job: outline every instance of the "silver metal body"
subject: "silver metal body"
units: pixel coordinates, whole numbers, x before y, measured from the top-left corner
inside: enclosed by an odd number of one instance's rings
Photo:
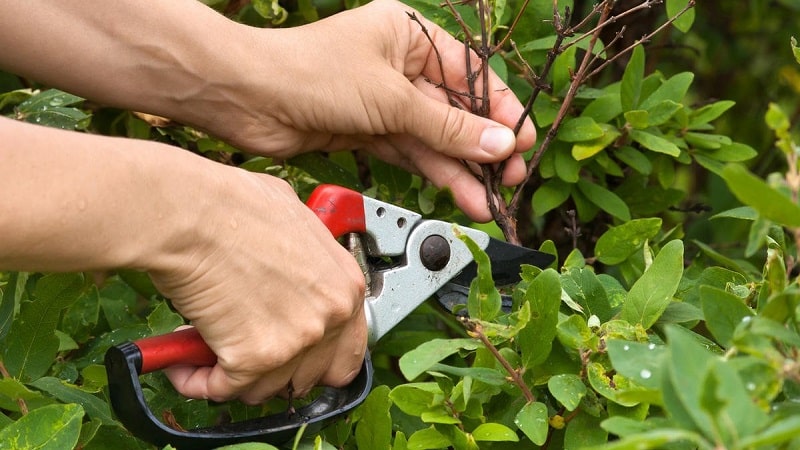
[[[399,263],[391,268],[371,272],[369,293],[365,300],[365,308],[369,333],[368,339],[370,347],[422,303],[434,294],[473,261],[472,255],[464,242],[456,236],[455,229],[467,235],[483,249],[488,246],[490,239],[487,233],[441,221],[421,219],[420,215],[389,204],[365,197],[364,202],[367,233],[365,238],[368,255],[374,257],[400,257]],[[443,237],[450,246],[450,257],[445,266],[439,270],[428,270],[421,260],[420,249],[424,240],[435,235]]]

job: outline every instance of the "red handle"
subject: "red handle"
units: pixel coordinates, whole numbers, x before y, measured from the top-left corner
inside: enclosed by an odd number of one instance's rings
[[[142,361],[140,375],[176,365],[211,366],[216,365],[217,357],[204,341],[196,329],[192,328],[134,341],[134,344],[140,349]],[[351,232],[365,233],[366,229],[363,196],[359,193],[336,185],[320,185],[312,193],[306,204],[326,226],[336,238]]]

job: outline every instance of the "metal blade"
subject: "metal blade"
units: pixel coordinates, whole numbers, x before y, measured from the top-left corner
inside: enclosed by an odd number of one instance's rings
[[[553,255],[504,242],[491,237],[489,244],[485,250],[491,262],[492,275],[496,285],[501,286],[509,285],[520,281],[520,274],[521,266],[526,264],[542,268],[549,266],[555,259]],[[477,263],[473,261],[463,269],[461,273],[449,281],[462,286],[468,287],[477,274]]]

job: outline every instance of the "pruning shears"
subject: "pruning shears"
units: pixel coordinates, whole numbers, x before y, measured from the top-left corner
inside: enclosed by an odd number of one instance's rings
[[[492,263],[492,272],[498,286],[517,282],[522,264],[546,267],[555,260],[552,255],[499,241],[478,230],[441,221],[423,219],[421,215],[397,206],[370,198],[349,189],[332,185],[320,185],[305,203],[337,238],[342,238],[361,266],[367,280],[367,292],[364,305],[367,317],[368,341],[370,347],[429,297],[435,297],[451,313],[466,303],[470,283],[476,275],[477,266],[468,247],[456,234],[464,233],[487,253]],[[300,429],[312,434],[362,403],[372,388],[373,371],[368,351],[359,374],[349,385],[342,388],[324,387],[319,395],[306,405],[286,412],[243,421],[186,431],[174,429],[160,422],[147,405],[138,376],[176,365],[213,366],[217,358],[194,328],[120,344],[110,348],[105,357],[112,406],[119,420],[136,436],[160,446],[170,444],[178,448],[204,449],[252,441],[280,444],[291,440]]]

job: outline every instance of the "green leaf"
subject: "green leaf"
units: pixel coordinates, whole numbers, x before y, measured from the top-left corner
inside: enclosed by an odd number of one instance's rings
[[[516,433],[512,430],[504,425],[497,423],[483,423],[473,430],[471,434],[476,441],[483,441],[500,442],[504,441],[509,442],[517,442],[519,439]]]
[[[20,315],[13,325],[4,350],[4,362],[9,372],[18,379],[25,381],[36,379],[44,375],[53,362],[58,351],[59,341],[55,334],[61,310],[72,304],[81,293],[84,278],[79,274],[55,274],[42,277],[37,282],[33,292],[34,301],[26,302],[21,305]]]
[[[632,128],[637,129],[645,129],[650,126],[649,117],[648,111],[642,110],[632,110],[624,113],[625,120]]]
[[[408,450],[422,450],[448,448],[452,442],[447,437],[438,431],[432,425],[431,427],[419,430],[415,432],[409,437],[407,445]]]
[[[35,409],[12,424],[0,430],[0,441],[11,448],[38,450],[60,450],[74,448],[80,435],[81,423],[84,412],[80,406],[75,404],[58,404]]]
[[[797,41],[793,36],[790,40],[792,51],[795,58],[798,64],[800,64],[800,48],[797,44]]]
[[[694,74],[690,72],[684,72],[673,76],[662,83],[655,91],[642,101],[640,108],[649,110],[655,107],[659,104],[665,101],[670,101],[681,104],[694,78]]]
[[[520,344],[523,365],[529,368],[540,364],[546,360],[551,351],[553,341],[556,335],[558,320],[558,313],[561,302],[561,290],[560,277],[554,269],[547,269],[537,276],[525,289],[524,298],[530,305],[532,315],[527,325],[520,332],[517,338]],[[517,287],[522,290],[522,285]]]
[[[635,110],[639,105],[645,66],[645,52],[641,45],[635,47],[623,75],[620,92],[621,105],[625,112]]]
[[[626,164],[639,173],[645,175],[649,175],[652,171],[652,164],[648,158],[640,151],[630,146],[626,145],[615,150],[614,154],[618,159]]]
[[[685,33],[688,32],[694,22],[695,16],[695,11],[693,6],[675,20],[673,24],[675,28]],[[676,16],[687,6],[688,2],[687,0],[666,0],[666,5],[667,15],[671,18]]]
[[[718,161],[729,162],[741,162],[749,160],[757,156],[758,152],[748,145],[734,142],[729,144],[721,144],[717,149],[704,150],[703,153]]]
[[[472,254],[474,259],[477,264],[477,275],[471,282],[467,301],[467,305],[469,316],[476,319],[489,321],[495,318],[500,312],[502,305],[502,299],[493,279],[491,267],[491,262],[487,254],[466,234],[458,234],[458,236],[467,246]]]
[[[326,156],[319,152],[301,153],[289,159],[288,163],[305,171],[315,179],[323,183],[329,183],[343,186],[360,192],[363,188],[355,175]],[[406,191],[410,182],[406,183],[406,179],[400,180],[403,176],[397,175],[391,170],[388,169],[383,172],[378,171],[378,175],[385,175],[387,184],[395,176],[398,178],[395,184],[390,184],[391,193],[401,193]],[[406,188],[401,190],[402,186]]]
[[[533,212],[538,216],[542,216],[549,211],[561,206],[569,198],[570,192],[570,185],[559,178],[553,178],[540,186],[533,194],[532,201]]]
[[[567,142],[577,142],[593,140],[603,136],[604,130],[590,117],[581,116],[569,119],[563,122],[558,132],[558,139]]]
[[[595,255],[598,260],[607,265],[614,265],[619,264],[626,260],[635,253],[650,239],[656,236],[660,230],[662,225],[662,219],[658,218],[646,218],[644,219],[635,219],[612,228],[605,232],[597,241],[595,248]]]
[[[606,443],[608,439],[608,433],[600,426],[602,418],[591,414],[585,411],[579,411],[567,425],[564,441],[564,449],[583,449],[592,445],[598,445]]]
[[[557,177],[568,183],[576,183],[580,177],[581,165],[564,146],[558,146],[552,149],[554,156],[555,170]]]
[[[572,148],[572,157],[577,161],[581,161],[590,158],[603,150],[613,143],[621,134],[614,126],[603,123],[598,126],[604,130],[604,132],[602,136],[593,140],[577,143]]]
[[[13,378],[4,378],[0,380],[0,408],[9,411],[20,412],[20,406],[18,400],[24,401],[26,406],[31,410],[54,403],[54,400],[45,396],[39,392],[28,389],[24,384]]]
[[[741,202],[753,208],[766,218],[782,225],[793,227],[800,227],[800,207],[785,195],[770,186],[762,180],[751,173],[743,166],[736,164],[727,164],[722,172],[722,176],[733,193]]]
[[[162,301],[158,303],[151,313],[148,315],[147,319],[148,325],[153,335],[162,335],[174,331],[178,326],[186,324],[182,316],[172,310],[167,302]]]
[[[601,126],[609,122],[623,112],[619,93],[613,92],[602,95],[587,105],[585,109],[581,112],[581,116],[590,117],[594,119]]]
[[[756,434],[744,438],[740,443],[741,448],[761,448],[773,446],[790,441],[797,438],[800,433],[800,415],[794,415],[779,420]]]
[[[381,449],[387,449],[391,447],[392,429],[392,422],[389,410],[392,404],[389,395],[390,390],[388,386],[383,385],[374,388],[365,401],[360,407],[361,411],[361,417],[356,426],[355,436],[358,448]]]
[[[496,386],[503,385],[506,381],[506,376],[503,372],[491,368],[481,367],[455,367],[438,363],[431,366],[430,370],[457,376],[461,378],[469,377],[487,384]]]
[[[578,181],[577,186],[581,193],[592,203],[613,216],[623,221],[627,221],[631,220],[630,213],[627,204],[614,193],[601,186],[582,179]]]
[[[646,343],[626,341],[617,339],[607,340],[607,347],[612,366],[617,372],[647,388],[654,389],[660,389],[662,368],[667,351],[663,345],[657,345],[653,343]]]
[[[613,315],[611,309],[605,290],[593,270],[586,268],[571,268],[562,272],[561,279],[561,284],[564,290],[572,300],[579,304],[587,317],[595,316],[602,322],[608,321]]]
[[[583,450],[643,450],[673,448],[669,446],[677,443],[688,442],[694,444],[691,448],[697,448],[701,444],[705,445],[698,448],[713,448],[701,436],[694,432],[682,429],[666,428],[659,428],[642,434],[638,434],[626,437],[620,440],[608,443],[601,446],[584,448]]]
[[[64,403],[70,403],[79,404],[90,418],[97,419],[104,425],[113,425],[117,424],[110,411],[109,404],[97,397],[81,390],[75,386],[53,377],[43,377],[29,384]]]
[[[754,314],[744,303],[741,298],[733,294],[712,286],[700,286],[700,296],[702,304],[702,308],[706,322],[706,326],[720,345],[726,348],[730,347],[735,329],[742,321],[746,317],[750,317]]]
[[[413,380],[431,367],[445,358],[461,350],[474,350],[482,346],[480,343],[472,339],[464,338],[462,339],[436,339],[423,343],[415,349],[403,355],[399,361],[399,367],[404,376],[409,380]]]
[[[409,172],[389,163],[384,162],[372,156],[369,160],[370,171],[375,183],[385,187],[390,195],[395,196],[406,192],[411,186],[413,180],[412,176]]]
[[[518,427],[535,445],[542,445],[547,439],[549,428],[547,405],[538,402],[528,403],[517,413],[514,422]]]
[[[645,148],[654,152],[666,154],[670,156],[677,157],[680,155],[680,149],[675,144],[664,138],[646,131],[632,129],[628,132],[632,139],[640,144]]]
[[[0,291],[0,327],[0,343],[5,339],[12,325],[16,311],[18,311],[25,284],[28,278],[28,274],[24,272],[10,272],[4,290]]]
[[[442,391],[436,383],[432,382],[424,383],[409,383],[399,385],[392,389],[388,396],[391,401],[402,411],[407,414],[414,416],[419,416],[438,404],[434,401],[437,397],[441,397]]]
[[[716,119],[726,112],[729,109],[736,104],[732,101],[724,100],[722,101],[718,101],[704,106],[694,111],[690,114],[690,128],[692,128],[704,125]]]
[[[559,374],[551,377],[548,381],[548,388],[553,397],[563,405],[569,411],[573,411],[579,406],[581,401],[587,392],[587,388],[580,377],[574,374]]]
[[[624,304],[621,313],[621,318],[632,324],[641,324],[643,328],[648,329],[655,323],[671,301],[681,279],[683,271],[683,243],[679,240],[673,240],[663,247],[654,260],[652,264],[642,276],[632,287]]]

